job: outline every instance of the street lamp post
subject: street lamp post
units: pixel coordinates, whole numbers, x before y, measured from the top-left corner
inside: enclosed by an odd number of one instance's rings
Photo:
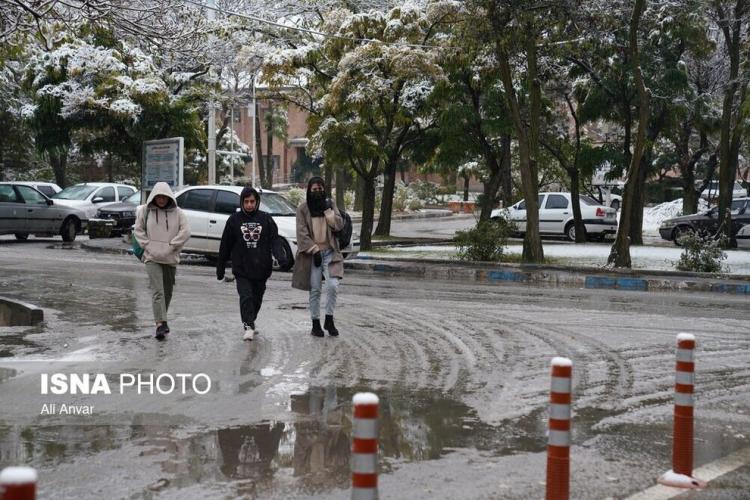
[[[253,73],[252,78],[252,107],[253,111],[252,130],[252,140],[253,144],[252,146],[253,150],[252,159],[252,184],[255,188],[256,184],[256,158],[258,151],[257,152],[256,133],[256,120],[258,120],[257,114],[256,93],[256,89],[255,80],[257,74]]]

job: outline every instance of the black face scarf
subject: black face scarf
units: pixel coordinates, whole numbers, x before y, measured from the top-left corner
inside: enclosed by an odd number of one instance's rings
[[[326,196],[324,180],[320,177],[312,177],[308,183],[306,197],[306,201],[311,214],[314,217],[322,217],[326,208]],[[313,184],[320,184],[325,190],[318,192],[312,192],[311,189]]]

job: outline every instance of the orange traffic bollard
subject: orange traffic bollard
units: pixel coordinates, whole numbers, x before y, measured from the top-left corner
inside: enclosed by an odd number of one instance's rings
[[[551,383],[547,456],[546,487],[546,500],[565,500],[569,499],[570,473],[571,415],[572,361],[566,358],[554,357],[551,363]]]
[[[36,491],[37,473],[32,467],[7,467],[0,472],[0,500],[34,500],[36,497]]]
[[[353,398],[353,415],[351,469],[352,473],[352,500],[378,500],[378,495],[378,435],[379,401],[377,395],[370,393],[357,393]]]
[[[673,469],[665,473],[658,479],[658,483],[668,486],[684,488],[698,489],[706,486],[705,482],[693,477],[693,447],[694,421],[693,417],[694,401],[694,360],[695,338],[692,334],[680,333],[677,338],[674,414],[673,451],[672,455]]]

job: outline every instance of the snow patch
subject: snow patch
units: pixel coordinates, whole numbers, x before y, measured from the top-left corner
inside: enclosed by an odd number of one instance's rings
[[[695,337],[693,334],[685,333],[679,333],[677,336],[677,341],[695,341]]]
[[[379,399],[376,394],[367,392],[368,393],[358,393],[353,396],[353,405],[368,405],[379,404]]]
[[[572,362],[569,358],[559,357],[554,357],[551,361],[551,366],[553,366],[572,367],[573,363]]]
[[[20,466],[14,466],[12,467],[7,467],[0,472],[0,485],[16,485],[32,483],[36,483],[38,478],[36,470],[30,467]]]

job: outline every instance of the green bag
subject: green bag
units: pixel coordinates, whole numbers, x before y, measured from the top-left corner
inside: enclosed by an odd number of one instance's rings
[[[139,261],[142,260],[143,255],[146,250],[142,247],[141,247],[137,240],[135,236],[135,230],[131,235],[131,246],[133,254]],[[147,206],[142,209],[146,210],[145,218],[146,236],[147,234],[148,209]]]

